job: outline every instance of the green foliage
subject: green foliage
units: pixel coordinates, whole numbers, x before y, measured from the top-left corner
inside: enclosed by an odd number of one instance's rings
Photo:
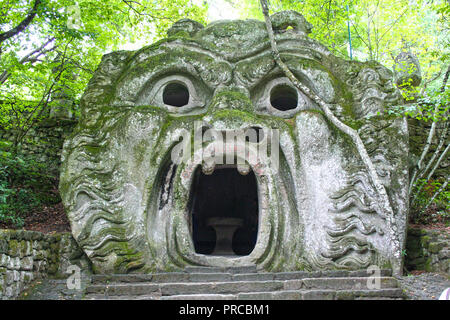
[[[450,89],[447,90],[442,93],[438,90],[434,89],[430,89],[427,94],[417,99],[417,103],[413,104],[417,107],[417,111],[414,115],[415,119],[426,121],[446,121],[448,120],[450,104]]]
[[[407,104],[388,107],[390,108],[386,110],[386,114],[401,116],[407,116],[424,122],[441,121],[443,122],[448,120],[450,104],[450,90],[448,89],[443,92],[437,89],[431,88],[426,91],[424,95],[414,98],[415,102]],[[413,91],[415,95],[417,92],[411,90],[403,93],[406,100],[410,100]]]
[[[163,0],[140,0],[136,1],[122,0],[99,1],[95,0],[41,0],[35,16],[27,27],[13,36],[0,42],[0,127],[13,130],[18,135],[15,144],[19,143],[33,124],[47,116],[52,105],[65,101],[71,101],[63,106],[76,114],[78,102],[83,91],[100,61],[102,55],[113,50],[139,48],[162,37],[170,25],[179,19],[187,17],[205,23],[206,7],[192,4],[192,0],[177,0],[173,1]],[[29,13],[35,1],[14,0],[0,1],[0,35],[20,24]]]
[[[419,179],[416,186],[417,197],[413,208],[411,208],[413,221],[415,223],[421,224],[442,223],[448,223],[450,218],[450,189],[448,187],[437,195],[431,206],[428,206],[427,210],[421,210],[427,206],[432,196],[439,191],[443,184],[442,179],[438,180],[433,180]]]
[[[48,173],[45,165],[30,157],[23,157],[12,154],[3,150],[10,144],[4,141],[0,141],[0,222],[10,224],[16,227],[21,227],[24,222],[24,218],[34,209],[42,205],[57,204],[60,200],[58,195],[54,193],[53,189],[55,189],[56,179],[50,175]]]
[[[430,179],[421,178],[414,181],[410,194],[411,203],[410,208],[412,222],[425,224],[430,223],[442,222],[447,223],[450,217],[450,186],[447,185],[445,188],[441,188],[445,182],[443,178],[437,178],[431,175]],[[386,110],[386,113],[390,115],[410,117],[425,123],[436,122],[443,123],[448,122],[450,102],[450,89],[442,91],[440,89],[430,88],[423,94],[415,98],[413,103],[397,106],[393,106]],[[414,168],[424,176],[430,173],[424,169],[425,165],[420,168]],[[435,157],[435,159],[431,164],[426,166],[428,170],[435,165],[440,157]],[[424,158],[431,162],[432,156],[432,152],[428,150],[428,155]]]
[[[193,4],[191,0],[110,0],[106,1],[90,0],[10,0],[6,1],[0,0],[0,85],[0,129],[8,131],[14,135],[12,143],[0,141],[0,221],[18,227],[22,226],[28,213],[40,206],[60,202],[59,196],[55,193],[57,180],[47,173],[45,165],[30,157],[21,156],[20,144],[27,140],[27,133],[38,122],[47,117],[53,108],[57,110],[64,109],[76,115],[79,100],[87,84],[98,65],[103,54],[113,50],[128,50],[137,49],[162,37],[170,25],[181,18],[189,18],[205,23],[206,6]],[[27,17],[31,18],[23,29],[18,30],[14,29],[23,23]]]
[[[437,80],[443,77],[441,70],[449,63],[450,52],[449,21],[450,3],[446,0],[439,0],[429,1],[425,0],[407,1],[385,0],[351,0],[347,1],[329,0],[270,0],[271,13],[283,10],[295,10],[301,13],[313,26],[311,37],[326,45],[334,54],[349,60],[349,43],[347,26],[349,22],[352,40],[353,58],[360,61],[373,60],[378,61],[389,68],[393,66],[395,57],[402,51],[410,51],[418,57],[422,71],[423,83],[427,86],[437,86]],[[263,19],[258,1],[248,0],[229,0],[241,13],[241,18],[250,18]],[[349,8],[347,13],[347,4]]]

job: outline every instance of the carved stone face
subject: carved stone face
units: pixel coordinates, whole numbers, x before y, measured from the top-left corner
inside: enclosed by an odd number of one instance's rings
[[[282,12],[272,17],[281,56],[297,78],[329,104],[338,118],[358,131],[389,195],[395,214],[393,221],[389,222],[378,207],[378,197],[359,155],[350,139],[327,120],[317,105],[290,83],[273,60],[264,23],[256,20],[215,22],[205,27],[191,20],[181,20],[168,31],[170,37],[135,52],[121,51],[105,55],[82,98],[82,116],[74,134],[65,142],[60,190],[71,222],[73,235],[92,262],[96,272],[117,272],[171,270],[188,265],[224,266],[240,266],[256,264],[259,268],[277,271],[327,269],[361,269],[373,264],[388,268],[400,255],[392,249],[393,236],[403,244],[407,207],[407,127],[403,119],[392,120],[377,114],[390,104],[398,103],[398,95],[392,84],[390,71],[377,64],[345,61],[334,56],[323,46],[306,36],[311,26],[296,12]],[[211,139],[190,146],[189,158],[175,163],[172,157],[183,135],[204,137],[209,128],[224,135],[251,128],[262,129],[251,146],[267,144],[273,154],[278,151],[278,168],[273,168],[273,158],[258,156],[241,166],[233,153],[239,147],[238,142],[226,142],[222,156],[236,160],[234,164],[205,163],[200,155],[212,143]],[[277,129],[280,137],[277,141],[268,129]]]

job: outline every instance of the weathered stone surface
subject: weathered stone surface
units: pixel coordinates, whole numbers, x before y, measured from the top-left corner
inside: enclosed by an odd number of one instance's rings
[[[73,257],[73,252],[80,251],[75,242],[70,234],[44,235],[38,232],[27,231],[23,230],[0,230],[0,244],[3,244],[2,253],[0,253],[0,299],[13,299],[17,297],[32,280],[44,278],[51,274],[58,277],[64,276],[69,265],[76,265],[80,267],[84,273],[90,273],[90,266],[88,261],[84,254],[79,254]]]
[[[382,268],[396,267],[400,273],[402,244],[404,243],[408,205],[408,131],[405,119],[392,119],[384,114],[384,109],[402,102],[400,93],[393,85],[393,72],[374,62],[345,61],[332,55],[328,49],[307,36],[310,26],[300,14],[291,11],[275,14],[273,18],[278,46],[283,60],[300,81],[327,103],[339,120],[358,131],[383,186],[388,190],[393,216],[386,217],[380,205],[382,201],[365,165],[349,137],[331,124],[310,97],[296,89],[276,66],[272,56],[264,23],[256,20],[236,21],[217,21],[204,27],[189,20],[180,21],[169,32],[170,37],[134,52],[120,51],[105,55],[81,99],[82,118],[63,148],[60,191],[70,219],[74,238],[89,258],[96,273],[121,273],[179,269],[188,266],[240,267],[254,265],[267,271],[326,270],[354,270],[376,265]],[[213,256],[196,252],[192,235],[192,213],[189,206],[196,169],[212,170],[195,157],[177,165],[171,157],[183,131],[193,135],[203,131],[194,125],[200,120],[204,127],[226,132],[255,127],[279,129],[279,171],[272,170],[270,160],[259,158],[248,164],[258,184],[258,221],[257,242],[250,254],[237,257]],[[183,84],[190,97],[182,107],[166,103],[165,94],[169,84]],[[273,101],[276,91],[285,99],[289,93],[295,101],[288,110],[277,108]],[[199,147],[194,145],[193,152],[199,154],[213,143],[209,141]],[[226,148],[234,150],[234,143]]]
[[[409,228],[406,247],[405,267],[409,270],[425,270],[431,272],[437,272],[450,274],[450,258],[449,254],[450,240],[450,235],[444,230],[441,232],[437,232],[433,230],[414,228]]]
[[[70,134],[76,123],[75,120],[46,119],[36,124],[27,134],[28,138],[22,141],[20,150],[18,151],[25,156],[32,156],[37,162],[45,164],[45,166],[51,175],[57,177],[59,173],[59,168],[61,161],[61,152],[64,139]],[[14,132],[14,129],[5,130],[4,128],[0,128],[0,139],[7,141],[13,142],[17,132]],[[24,234],[31,237],[40,237],[39,232],[33,232],[29,233]],[[0,252],[1,250],[1,243],[0,245]]]

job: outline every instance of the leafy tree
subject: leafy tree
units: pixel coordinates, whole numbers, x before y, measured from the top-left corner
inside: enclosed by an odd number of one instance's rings
[[[303,14],[313,26],[311,37],[328,46],[338,56],[349,59],[349,42],[347,25],[349,23],[352,41],[353,56],[358,60],[375,60],[390,68],[394,66],[394,59],[401,51],[412,51],[419,59],[424,80],[424,84],[422,88],[431,85],[437,88],[448,64],[450,51],[448,31],[449,31],[448,18],[450,11],[450,6],[447,0],[416,0],[412,1],[400,0],[351,0],[347,1],[329,0],[270,0],[271,13],[282,10],[295,10]],[[263,19],[258,1],[246,0],[229,0],[242,14],[242,18],[250,18]]]
[[[389,68],[393,68],[396,56],[405,51],[414,53],[420,61],[423,80],[419,89],[409,86],[401,87],[407,104],[389,109],[387,113],[413,118],[419,121],[432,123],[428,132],[424,132],[427,141],[411,173],[410,192],[410,202],[414,218],[422,217],[431,206],[444,208],[441,217],[448,217],[450,194],[448,183],[449,177],[435,177],[436,170],[448,155],[448,117],[450,101],[450,91],[448,87],[450,42],[449,31],[450,2],[443,0],[429,1],[425,0],[407,1],[385,0],[359,0],[347,1],[325,0],[271,0],[271,13],[281,10],[295,10],[303,14],[313,26],[311,37],[316,39],[328,46],[333,53],[349,60],[349,42],[347,25],[349,25],[352,39],[353,57],[358,60],[376,60]],[[231,3],[240,8],[243,18],[265,19],[258,1],[238,1],[230,0]]]
[[[0,8],[0,126],[6,129],[12,129],[15,134],[13,149],[17,149],[29,130],[39,119],[48,114],[55,96],[63,97],[76,103],[99,62],[102,55],[108,51],[129,47],[130,43],[140,47],[162,36],[170,25],[179,19],[187,17],[204,22],[206,13],[206,7],[193,4],[191,0],[159,1],[142,0],[138,1],[126,0],[99,1],[95,0],[35,0],[31,2],[23,0],[1,0]]]
[[[21,143],[27,139],[27,133],[38,121],[47,116],[53,107],[60,107],[63,99],[72,103],[62,106],[72,112],[77,112],[77,102],[104,53],[112,50],[129,49],[130,45],[136,48],[149,44],[163,35],[171,24],[177,20],[188,17],[204,23],[207,7],[194,5],[190,0],[160,0],[156,1],[144,0],[110,0],[106,1],[90,0],[31,0],[0,0],[0,130],[9,130],[14,136],[12,143],[0,140],[0,221],[19,228],[23,225],[25,217],[33,210],[43,205],[51,205],[60,200],[56,193],[57,179],[48,173],[46,165],[29,156],[22,155],[20,151]]]

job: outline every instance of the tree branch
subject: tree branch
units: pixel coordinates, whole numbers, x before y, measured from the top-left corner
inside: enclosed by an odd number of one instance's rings
[[[432,139],[433,139],[436,128],[436,125],[437,121],[433,120],[433,122],[430,129],[426,143],[420,157],[418,162],[413,171],[411,181],[410,179],[409,192],[410,196],[415,182],[416,181],[416,177],[418,173],[422,168],[423,163],[432,143]],[[434,109],[434,114],[437,114],[438,109],[439,105],[437,103]]]
[[[0,33],[0,44],[4,41],[18,34],[24,30],[31,22],[33,20],[37,13],[37,9],[41,2],[41,0],[35,0],[34,5],[33,7],[23,21],[19,23],[19,25],[8,31],[3,33]]]
[[[339,120],[331,111],[328,104],[323,100],[309,88],[300,82],[281,59],[275,40],[271,21],[269,15],[267,0],[260,0],[261,5],[271,46],[273,56],[277,64],[284,73],[296,87],[318,105],[322,110],[328,120],[340,130],[349,136],[355,145],[362,160],[367,168],[369,176],[376,190],[379,197],[379,203],[382,213],[389,224],[390,236],[392,243],[393,255],[396,259],[392,261],[395,272],[400,273],[401,269],[399,264],[401,259],[401,246],[397,237],[397,229],[393,210],[390,204],[389,198],[385,189],[379,178],[375,168],[359,135],[356,131]]]
[[[53,37],[49,39],[43,44],[38,48],[34,50],[22,58],[19,62],[20,64],[24,64],[28,62],[33,63],[39,61],[39,57],[47,53],[55,50],[58,46],[56,45],[51,48],[44,50],[45,47],[49,44],[54,41],[55,37]],[[9,70],[4,70],[0,76],[0,84],[4,84],[9,77],[10,75]]]
[[[444,191],[448,184],[449,180],[449,176],[447,176],[445,183],[438,189],[429,201],[422,211],[423,212],[427,211],[426,210],[431,204],[438,195],[443,191]]]
[[[44,92],[41,99],[37,105],[33,109],[23,123],[14,141],[14,148],[16,151],[19,144],[31,129],[47,107],[50,101],[50,99],[55,90],[53,89],[60,79],[63,73],[68,67],[65,67],[67,55],[67,51],[70,44],[74,38],[71,38],[67,43],[62,54],[60,66],[58,69],[58,73],[55,75],[53,80],[49,86]]]
[[[447,128],[445,128],[443,137],[429,162],[426,168],[423,170],[414,183],[415,186],[419,180],[429,169],[433,163],[440,151],[446,139],[446,134]],[[428,175],[425,181],[429,181],[433,175],[436,169],[437,169],[444,158],[449,149],[450,145],[447,145],[447,146],[443,152],[440,156],[437,161]],[[412,207],[416,200],[420,192],[424,186],[422,183],[415,193],[414,196],[410,202],[410,207]]]
[[[446,85],[448,81],[450,74],[450,65],[449,65],[446,72],[444,76],[443,83],[440,89],[440,91],[442,94],[445,90]]]
[[[381,41],[385,35],[389,32],[400,19],[403,15],[404,16],[409,9],[410,8],[406,8],[399,16],[390,26],[381,36],[378,40],[378,43],[381,42]]]
[[[416,166],[413,171],[412,177],[410,181],[409,192],[411,194],[413,188],[417,181],[416,177],[419,172],[422,168],[423,162],[427,154],[432,143],[433,138],[436,130],[436,126],[437,120],[433,118],[433,121],[426,143],[419,160]],[[450,72],[450,66],[449,66],[444,76],[443,83],[440,90],[442,94],[445,90],[446,84],[448,80]],[[439,109],[439,104],[436,104],[434,111],[434,115],[436,115]],[[416,195],[411,203],[412,204],[417,196],[417,193]],[[444,135],[446,134],[447,130],[444,130]],[[435,169],[433,169],[432,172],[433,173]],[[439,159],[438,163],[441,161]],[[432,174],[428,176],[431,177]],[[445,136],[444,139],[445,141]]]
[[[161,19],[172,20],[168,17],[164,16],[156,16],[151,14],[147,12],[142,12],[149,8],[147,7],[142,5],[140,2],[131,0],[122,0],[134,13],[140,16],[148,16],[154,19]],[[137,10],[133,5],[134,4],[136,4],[144,8],[143,9],[142,11]],[[152,10],[159,11],[163,11],[159,9],[154,9]]]

